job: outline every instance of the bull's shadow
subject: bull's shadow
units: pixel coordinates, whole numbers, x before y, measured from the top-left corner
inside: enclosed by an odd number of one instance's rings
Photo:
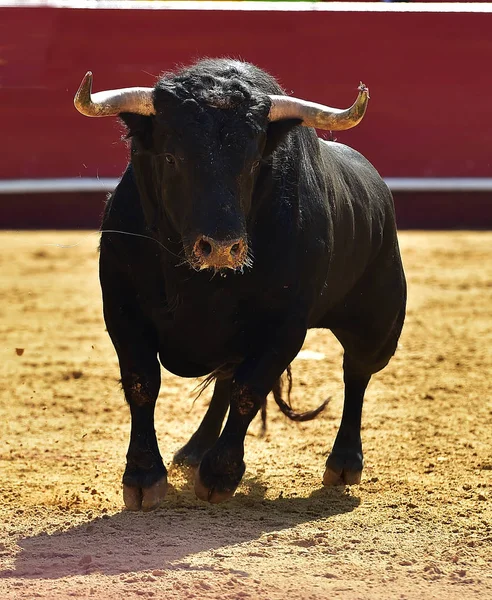
[[[248,495],[240,494],[224,505],[214,506],[196,501],[191,490],[171,491],[163,507],[153,513],[134,513],[123,511],[111,516],[107,515],[51,535],[43,534],[18,540],[21,552],[17,555],[14,569],[1,571],[0,577],[20,577],[30,579],[53,579],[95,571],[108,575],[114,575],[132,571],[163,569],[189,569],[190,565],[182,560],[204,551],[215,550],[218,558],[228,555],[228,547],[257,539],[265,533],[288,529],[302,523],[325,519],[354,510],[360,503],[358,498],[346,493],[343,488],[320,489],[307,498],[279,498],[272,500],[264,498],[265,488],[255,480],[245,479],[250,491]]]

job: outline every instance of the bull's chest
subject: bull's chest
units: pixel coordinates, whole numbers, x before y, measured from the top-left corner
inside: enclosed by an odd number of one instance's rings
[[[161,361],[166,368],[180,375],[196,375],[206,373],[226,363],[240,362],[247,353],[249,333],[254,326],[254,320],[245,300],[225,290],[220,290],[205,294],[195,293],[191,295],[178,296],[172,315],[167,315],[158,323]]]

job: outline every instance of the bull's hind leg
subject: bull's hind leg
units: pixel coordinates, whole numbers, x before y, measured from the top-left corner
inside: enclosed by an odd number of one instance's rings
[[[351,484],[356,484],[360,482],[363,465],[363,458],[361,436],[360,432],[363,401],[364,396],[371,374],[360,370],[345,355],[344,360],[344,375],[345,393],[342,420],[333,448],[327,460],[323,481],[324,485]]]
[[[347,331],[333,330],[344,347],[344,361],[343,365],[345,390],[344,405],[340,427],[331,452],[326,462],[326,468],[323,479],[324,485],[356,484],[360,482],[363,468],[363,457],[361,437],[361,419],[363,402],[365,391],[372,375],[385,367],[393,355],[396,349],[403,322],[405,311],[403,307],[387,333],[378,335],[360,337]]]
[[[216,380],[213,395],[207,411],[200,425],[189,441],[174,455],[173,462],[176,464],[186,465],[195,467],[199,465],[205,453],[212,447],[219,437],[221,431],[224,418],[229,407],[230,399],[232,378]]]

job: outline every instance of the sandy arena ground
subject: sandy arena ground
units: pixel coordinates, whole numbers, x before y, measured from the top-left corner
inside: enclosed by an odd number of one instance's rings
[[[492,359],[492,232],[402,233],[400,237],[409,283],[409,312],[399,351],[386,370],[373,378],[366,397],[363,426],[366,466],[361,486],[321,488],[325,459],[335,437],[342,409],[341,352],[330,332],[311,331],[303,353],[293,364],[295,408],[310,408],[332,395],[330,406],[315,422],[297,425],[287,421],[270,401],[268,435],[261,439],[258,419],[247,437],[245,478],[234,500],[214,507],[195,499],[189,474],[171,468],[171,490],[163,507],[150,515],[122,511],[121,478],[129,433],[129,415],[118,384],[117,359],[103,324],[97,273],[97,235],[80,232],[0,233],[0,324],[2,336],[0,382],[0,599],[130,598],[299,600],[332,598],[375,600],[492,599],[492,401],[490,391]],[[182,380],[165,373],[155,424],[166,465],[194,430],[203,415],[210,391],[193,404],[195,380]]]

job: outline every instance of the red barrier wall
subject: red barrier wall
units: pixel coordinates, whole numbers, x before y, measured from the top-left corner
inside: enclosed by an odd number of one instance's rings
[[[492,129],[489,119],[492,90],[492,13],[422,13],[314,11],[292,12],[169,10],[80,10],[48,8],[0,8],[0,24],[2,84],[0,89],[1,123],[4,152],[0,166],[0,178],[118,175],[124,167],[126,150],[119,140],[122,131],[115,119],[88,119],[76,113],[71,102],[83,74],[89,69],[94,71],[95,89],[153,84],[155,74],[204,55],[240,57],[260,65],[279,77],[287,89],[302,97],[342,107],[352,103],[360,79],[369,85],[372,97],[366,119],[357,129],[336,136],[365,153],[385,176],[491,176]]]
[[[0,8],[0,124],[3,151],[0,166],[0,179],[114,176],[123,172],[128,149],[121,141],[122,128],[115,119],[87,119],[73,109],[73,96],[84,73],[90,68],[94,73],[95,90],[138,85],[151,86],[160,72],[203,56],[237,56],[265,68],[280,79],[287,91],[312,100],[342,107],[352,103],[360,79],[370,86],[371,98],[366,119],[353,131],[337,133],[337,139],[362,151],[386,177],[491,177],[492,128],[489,119],[492,90],[492,13],[406,12],[377,12],[333,10],[329,5],[317,4],[318,10],[288,11],[237,10],[145,10],[79,9],[40,7]]]

